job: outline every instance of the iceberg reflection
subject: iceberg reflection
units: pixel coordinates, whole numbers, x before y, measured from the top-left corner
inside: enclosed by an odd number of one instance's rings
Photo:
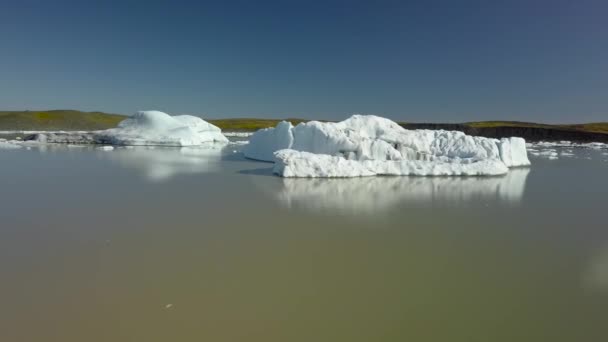
[[[343,179],[326,179],[284,178],[282,190],[277,195],[280,202],[289,208],[300,207],[317,211],[332,211],[336,210],[352,212],[375,212],[393,207],[397,205],[424,206],[434,205],[457,206],[473,202],[499,202],[517,203],[521,200],[525,187],[526,179],[530,170],[527,168],[511,169],[507,175],[499,177],[367,177]]]
[[[159,182],[167,180],[177,175],[184,174],[192,174],[212,172],[219,169],[219,162],[221,158],[224,144],[211,144],[202,146],[177,148],[165,147],[139,147],[121,148],[109,153],[103,153],[102,156],[120,164],[124,167],[138,170],[142,172],[147,180],[154,182]]]

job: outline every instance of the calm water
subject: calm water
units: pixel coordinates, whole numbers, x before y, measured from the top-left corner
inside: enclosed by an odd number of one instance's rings
[[[106,151],[66,146],[0,151],[0,341],[511,341],[608,341],[608,156],[593,150],[575,150],[575,156],[552,160],[532,158],[533,167],[514,171],[502,178],[372,178],[329,180],[283,179],[270,175],[271,164],[247,161],[233,144],[223,149],[121,149]]]

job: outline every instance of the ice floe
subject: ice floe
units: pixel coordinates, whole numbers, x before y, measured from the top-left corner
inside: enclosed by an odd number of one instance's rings
[[[579,148],[600,149],[608,149],[608,144],[600,142],[580,143],[568,141],[559,141],[555,142],[543,141],[537,142],[531,142],[526,144],[528,148],[538,149],[549,148],[563,147],[570,148]]]
[[[229,137],[240,137],[244,138],[252,136],[255,133],[253,132],[223,132],[224,136]]]
[[[553,149],[546,149],[548,150],[543,150],[537,151],[539,150],[529,151],[529,153],[534,156],[544,157],[550,159],[559,159],[557,150]]]
[[[0,139],[0,149],[4,149],[8,150],[9,149],[18,149],[22,147],[20,144],[12,142],[13,141],[8,141],[4,139]]]
[[[567,141],[550,142],[546,141],[542,141],[538,142],[526,143],[527,150],[530,155],[535,157],[552,160],[556,160],[562,157],[592,159],[590,156],[582,157],[577,151],[585,150],[590,151],[608,151],[608,144],[600,142],[582,143]]]
[[[451,175],[498,175],[507,173],[509,167],[529,165],[524,138],[505,138],[501,140],[470,136],[458,131],[430,130],[407,130],[391,120],[371,115],[355,115],[339,123],[327,123],[315,121],[301,123],[294,127],[289,122],[281,122],[274,128],[269,128],[258,131],[250,138],[250,142],[244,149],[245,156],[252,159],[275,162],[274,172],[285,177],[351,177],[381,175],[411,175],[428,176]]]

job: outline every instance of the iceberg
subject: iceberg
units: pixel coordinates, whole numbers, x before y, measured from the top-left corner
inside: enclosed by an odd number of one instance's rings
[[[78,144],[78,143],[116,145],[145,146],[149,145],[160,146],[198,146],[203,144],[216,142],[223,143],[228,143],[228,139],[221,133],[221,129],[195,116],[187,115],[171,116],[161,111],[140,111],[118,123],[118,128],[89,132],[76,132],[44,133],[36,134],[34,139],[40,142],[65,143]]]
[[[228,142],[228,139],[221,133],[221,129],[195,116],[185,115],[171,116],[165,113],[158,111],[141,111],[121,122],[116,128],[96,132],[98,140],[104,143],[115,145],[152,145],[175,146],[195,146],[211,142]]]
[[[329,123],[314,121],[299,124],[295,127],[287,122],[281,122],[274,128],[269,128],[258,131],[250,138],[250,142],[243,150],[245,156],[252,159],[275,162],[274,173],[284,177],[352,177],[386,175],[446,176],[455,175],[466,176],[499,175],[507,173],[509,168],[531,165],[527,155],[525,139],[515,137],[499,139],[470,136],[458,131],[432,130],[407,130],[389,119],[371,115],[354,115],[348,119],[337,123]]]
[[[4,149],[6,150],[13,149],[17,149],[21,148],[21,146],[13,141],[9,141],[4,139],[0,139],[0,149]]]
[[[290,122],[282,121],[273,128],[267,128],[259,130],[252,135],[249,139],[249,144],[244,148],[243,152],[246,157],[252,159],[264,161],[274,161],[274,152],[283,149],[289,149],[292,145],[294,140],[292,131],[294,127]]]

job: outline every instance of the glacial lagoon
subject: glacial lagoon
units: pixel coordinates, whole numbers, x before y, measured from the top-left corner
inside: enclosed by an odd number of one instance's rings
[[[515,168],[502,177],[369,177],[346,179],[285,179],[272,175],[272,164],[244,159],[241,144],[186,148],[120,147],[107,152],[93,147],[52,144],[0,151],[0,267],[2,302],[0,309],[0,341],[241,341],[598,341],[607,335],[606,312],[608,301],[607,149],[555,148],[555,154],[530,154],[531,167]]]

